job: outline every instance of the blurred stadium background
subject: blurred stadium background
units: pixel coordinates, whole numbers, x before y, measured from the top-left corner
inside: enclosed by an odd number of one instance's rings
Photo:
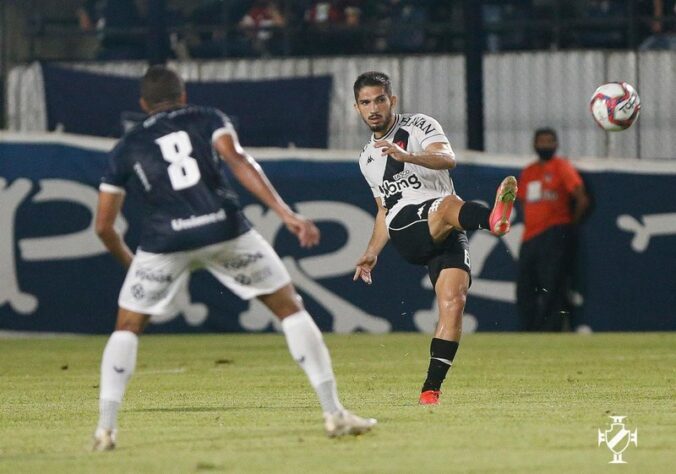
[[[627,415],[641,433],[641,444],[628,454],[633,472],[667,472],[673,464],[676,303],[676,203],[676,13],[668,0],[277,0],[0,0],[0,317],[0,338],[0,345],[0,472],[37,472],[355,471],[366,472],[595,472],[610,460],[610,451],[596,446],[596,432],[611,414]],[[279,328],[260,304],[242,302],[223,292],[210,276],[198,271],[180,297],[180,311],[153,318],[149,333],[182,333],[143,338],[138,373],[127,396],[122,421],[127,430],[116,457],[93,457],[82,450],[95,419],[101,336],[69,337],[71,333],[106,334],[112,330],[123,273],[92,232],[96,190],[107,154],[126,127],[138,122],[137,81],[148,65],[167,62],[186,78],[191,101],[221,107],[239,126],[240,137],[287,200],[318,223],[324,235],[320,247],[302,252],[276,218],[243,193],[246,214],[279,252],[320,328],[328,333],[379,333],[327,337],[346,404],[383,422],[373,436],[333,445],[322,437],[314,401],[276,334],[210,336],[184,333],[273,333]],[[464,339],[448,389],[448,403],[430,411],[413,405],[426,364],[428,335],[387,333],[395,331],[431,332],[436,320],[435,297],[424,271],[408,265],[386,247],[370,288],[352,283],[353,266],[370,235],[375,205],[355,162],[369,134],[353,110],[352,82],[365,69],[389,72],[403,112],[423,112],[440,120],[460,161],[453,175],[459,194],[467,200],[489,200],[499,179],[533,161],[532,134],[540,126],[557,128],[562,149],[580,171],[593,198],[593,209],[581,228],[575,283],[565,315],[571,332],[627,332],[592,336],[479,334]],[[479,232],[470,238],[474,274],[463,325],[464,332],[516,331],[515,282],[523,224],[517,211],[512,231],[504,240]],[[599,84],[617,79],[636,85],[642,101],[641,117],[627,132],[608,134],[596,127],[587,108],[591,94]],[[119,224],[131,246],[138,240],[140,215],[131,195]],[[46,333],[64,333],[64,338],[31,338]]]
[[[351,265],[363,249],[372,222],[373,204],[356,166],[357,151],[369,137],[353,108],[351,84],[360,71],[378,69],[390,74],[403,111],[422,111],[440,120],[461,160],[454,176],[460,195],[466,199],[490,199],[494,182],[507,172],[516,174],[532,157],[532,133],[536,127],[551,126],[560,132],[561,150],[582,172],[596,204],[582,230],[575,291],[571,293],[568,327],[594,330],[675,330],[676,285],[670,275],[676,256],[676,210],[669,198],[676,184],[676,93],[675,17],[672,4],[659,1],[456,1],[356,0],[310,1],[30,0],[1,2],[2,43],[0,69],[5,92],[0,166],[4,214],[3,227],[8,237],[0,250],[2,285],[0,292],[0,328],[14,330],[105,333],[111,327],[121,272],[90,231],[95,188],[107,152],[125,128],[139,120],[137,81],[149,63],[169,62],[187,79],[191,101],[221,107],[238,125],[243,144],[251,149],[290,201],[321,223],[326,238],[317,252],[301,254],[271,215],[245,197],[250,217],[286,258],[322,328],[339,332],[407,330],[430,331],[434,324],[433,293],[421,270],[409,267],[387,249],[372,290],[351,284]],[[466,331],[515,330],[514,283],[522,225],[517,214],[513,232],[503,241],[480,233],[472,236],[474,283],[467,309]],[[156,319],[152,332],[266,330],[275,326],[259,309],[220,295],[210,277],[197,273],[183,297],[183,312]],[[641,118],[627,132],[607,134],[594,126],[587,108],[591,93],[601,82],[623,80],[636,85],[642,100]],[[138,213],[131,201],[125,210],[128,241],[133,245],[138,233]],[[97,307],[97,318],[90,317],[90,307]],[[78,296],[64,300],[64,292]]]

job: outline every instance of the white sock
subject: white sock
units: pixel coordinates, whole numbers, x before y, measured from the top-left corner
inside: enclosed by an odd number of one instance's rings
[[[138,336],[130,331],[116,331],[111,334],[104,350],[101,365],[100,398],[99,408],[100,414],[98,428],[111,429],[116,428],[117,412],[125,392],[126,386],[134,371],[136,363],[138,344]]]
[[[115,429],[117,424],[117,416],[120,404],[120,402],[112,401],[103,399],[99,399],[99,413],[100,411],[99,421],[97,426],[104,429],[111,430]]]
[[[291,355],[305,372],[319,399],[323,411],[332,413],[343,409],[338,397],[330,356],[319,329],[309,314],[304,310],[282,319],[281,324]]]

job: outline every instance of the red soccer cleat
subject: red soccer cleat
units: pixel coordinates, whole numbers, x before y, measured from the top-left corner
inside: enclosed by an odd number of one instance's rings
[[[439,404],[439,396],[441,395],[441,391],[437,390],[428,390],[424,391],[420,394],[419,401],[419,405],[435,405]]]
[[[505,235],[510,229],[510,218],[517,192],[517,179],[513,176],[509,176],[504,178],[498,189],[494,206],[489,218],[490,229],[491,233],[497,236]]]

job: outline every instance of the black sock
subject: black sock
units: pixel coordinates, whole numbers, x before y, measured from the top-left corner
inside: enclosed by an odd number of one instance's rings
[[[459,342],[433,338],[430,347],[430,355],[431,357],[427,377],[422,388],[423,392],[429,390],[439,390],[444,380],[454,358],[459,346]]]
[[[489,208],[479,202],[466,201],[460,209],[458,219],[463,230],[490,229],[489,218],[491,211]]]

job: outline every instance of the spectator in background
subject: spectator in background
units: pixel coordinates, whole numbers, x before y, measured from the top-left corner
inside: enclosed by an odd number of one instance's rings
[[[340,24],[343,20],[343,0],[337,0],[325,1],[319,0],[311,3],[305,11],[305,21],[310,24],[318,26],[333,25]]]
[[[590,0],[584,2],[584,7],[581,13],[583,18],[597,22],[580,34],[580,41],[582,46],[592,48],[620,48],[625,46],[625,37],[624,32],[627,28],[620,22],[626,17],[626,2],[623,0]]]
[[[376,26],[375,31],[375,37],[372,41],[372,47],[377,53],[390,52],[423,52],[426,38],[425,29],[425,23],[428,18],[428,0],[419,1],[407,0],[387,0],[382,2],[374,2],[371,6],[371,15]]]
[[[519,258],[519,271],[517,285],[517,303],[522,331],[561,331],[564,327],[564,311],[574,258],[575,228],[589,207],[589,199],[580,175],[565,158],[555,155],[558,145],[556,132],[548,127],[535,131],[534,147],[539,159],[525,168],[520,176],[517,196],[521,204],[525,227]]]
[[[389,52],[400,52],[404,53],[417,52],[423,52],[425,48],[426,35],[425,26],[428,19],[428,6],[426,1],[403,0],[390,0],[389,5],[391,26],[387,40],[387,48]]]
[[[134,59],[143,59],[145,55],[145,35],[141,32],[134,30],[143,26],[137,7],[134,0],[86,0],[77,11],[78,20],[81,30],[88,32],[96,32],[99,43],[99,51],[96,59],[107,60]]]
[[[340,53],[345,54],[351,54],[363,52],[363,36],[360,29],[361,25],[362,10],[355,1],[355,4],[347,5],[344,10],[344,17],[343,26],[340,33],[342,47]]]
[[[361,49],[361,36],[359,30],[361,22],[361,10],[359,1],[335,0],[326,1],[316,0],[309,4],[304,13],[304,22],[306,28],[304,50],[309,53],[316,54],[344,54],[359,53]]]
[[[536,25],[531,31],[529,39],[529,45],[530,49],[549,49],[554,50],[567,47],[571,42],[571,31],[567,28],[563,28],[563,24],[576,20],[579,16],[579,11],[575,2],[562,2],[559,0],[532,0],[532,17]]]
[[[285,26],[286,20],[276,2],[257,0],[253,2],[249,0],[202,0],[201,4],[194,9],[191,16],[191,22],[197,33],[191,41],[190,56],[197,58],[204,58],[264,56],[282,51],[279,40],[281,33],[276,29]]]
[[[345,12],[345,17],[344,24],[349,28],[355,28],[360,26],[361,20],[361,9],[356,5],[350,5],[345,8],[344,14]]]
[[[532,0],[486,0],[482,6],[482,15],[484,26],[486,30],[486,49],[490,52],[509,50],[525,49],[529,47],[527,31],[523,22],[532,18]]]
[[[428,16],[431,22],[426,33],[426,42],[429,46],[429,50],[439,52],[458,51],[462,50],[464,43],[464,35],[462,32],[464,28],[464,23],[462,3],[458,1],[452,2],[445,0],[432,0],[428,10]]]
[[[280,54],[284,52],[283,42],[282,39],[283,35],[280,29],[286,25],[286,19],[277,2],[273,0],[256,0],[248,11],[239,23],[239,27],[243,32],[252,54],[258,56],[267,56],[273,54]]]
[[[232,56],[244,56],[252,54],[247,39],[243,38],[238,25],[249,9],[250,0],[202,0],[195,8],[190,15],[190,22],[193,27],[192,37],[188,40],[190,56],[196,58],[218,58]]]
[[[650,11],[652,18],[650,22],[650,30],[652,34],[641,44],[640,49],[644,50],[653,49],[665,49],[676,50],[676,0],[651,0],[652,5]]]

